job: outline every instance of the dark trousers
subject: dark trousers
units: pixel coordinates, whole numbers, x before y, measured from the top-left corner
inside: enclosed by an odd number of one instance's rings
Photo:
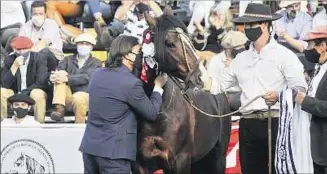
[[[54,71],[55,71],[58,65],[58,61],[59,62],[53,53],[47,48],[46,48],[42,50],[38,53],[45,55],[47,58],[47,64],[48,70],[49,72]]]
[[[314,168],[314,174],[327,174],[327,166],[323,166],[318,164],[314,162],[313,166]]]
[[[131,164],[129,160],[123,159],[112,159],[101,157],[96,156],[84,153],[83,153],[84,173],[85,174],[130,174],[131,168]]]
[[[248,119],[242,118],[240,121],[239,139],[240,145],[240,159],[242,174],[268,174],[268,169],[269,171],[268,164],[269,159],[268,150],[268,119]],[[272,172],[275,173],[274,160],[275,148],[276,140],[278,132],[278,118],[272,118],[272,136],[271,140],[272,150]]]

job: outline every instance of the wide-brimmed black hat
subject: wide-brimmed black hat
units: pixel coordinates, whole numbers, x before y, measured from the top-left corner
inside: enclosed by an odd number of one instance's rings
[[[30,96],[24,94],[18,93],[20,94],[16,94],[8,98],[8,102],[12,104],[14,103],[12,102],[24,102],[30,105],[34,105],[35,104],[35,100],[30,97]]]
[[[270,6],[264,4],[254,3],[249,3],[247,7],[243,16],[233,19],[233,22],[236,23],[250,23],[268,21],[273,21],[278,19],[282,17],[282,15],[280,14],[272,14]]]

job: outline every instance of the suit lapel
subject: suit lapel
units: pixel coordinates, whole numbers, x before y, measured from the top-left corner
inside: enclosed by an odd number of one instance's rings
[[[26,86],[28,87],[32,79],[31,78],[31,72],[33,67],[34,61],[32,53],[31,54],[29,60],[28,67],[27,65],[26,78]],[[34,68],[36,68],[35,66]]]
[[[319,83],[316,94],[316,98],[320,98],[322,96],[318,96],[318,91],[321,91],[326,89],[322,89],[326,86],[327,86],[326,82],[327,84],[327,71],[326,71],[323,77]]]

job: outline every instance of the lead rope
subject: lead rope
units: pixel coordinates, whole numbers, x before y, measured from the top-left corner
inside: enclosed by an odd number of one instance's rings
[[[264,96],[266,95],[259,95],[254,98],[250,101],[244,105],[240,107],[237,111],[232,112],[228,114],[220,115],[210,114],[203,111],[193,104],[194,102],[190,99],[189,98],[186,94],[183,94],[183,95],[188,102],[189,102],[192,107],[201,113],[210,117],[219,118],[228,117],[238,113],[243,109],[251,104],[255,101]]]

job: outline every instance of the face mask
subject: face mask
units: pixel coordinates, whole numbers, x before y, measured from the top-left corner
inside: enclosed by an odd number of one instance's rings
[[[255,28],[253,28],[245,29],[245,33],[247,37],[249,40],[254,42],[262,35],[262,31],[260,27],[259,26]]]
[[[93,49],[89,46],[85,45],[78,45],[77,47],[77,51],[80,56],[86,56],[90,55],[90,54],[92,50]]]
[[[41,27],[43,24],[45,20],[45,17],[43,16],[32,16],[32,20],[33,24],[37,27]]]
[[[16,57],[23,56],[21,57],[27,58],[29,56],[30,52],[28,51],[29,52],[21,53],[16,52],[14,53]]]
[[[287,15],[289,20],[290,19],[294,19],[296,17],[297,11],[295,10],[288,10]]]
[[[245,48],[242,48],[238,49],[232,49],[231,53],[233,60],[237,55],[238,54],[242,52],[245,51]]]
[[[24,109],[19,107],[20,108],[14,108],[13,110],[15,114],[16,117],[20,119],[23,118],[28,115],[28,109]]]
[[[319,63],[319,59],[321,55],[318,53],[316,49],[313,49],[309,50],[305,50],[304,53],[307,60],[312,63]]]
[[[326,13],[327,11],[327,4],[323,4],[324,9],[325,7]]]

